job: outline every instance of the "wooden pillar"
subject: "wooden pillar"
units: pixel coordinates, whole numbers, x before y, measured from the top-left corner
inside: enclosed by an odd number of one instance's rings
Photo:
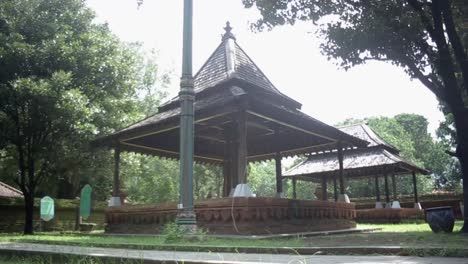
[[[238,113],[237,122],[237,138],[238,142],[237,155],[237,168],[238,184],[243,184],[247,183],[246,175],[247,157],[247,113],[243,107]]]
[[[338,201],[338,195],[337,182],[336,175],[333,175],[333,179],[334,191],[334,200],[337,201]]]
[[[230,150],[230,184],[231,189],[235,188],[239,182],[238,181],[238,160],[237,156],[238,150],[238,143],[237,141],[233,141],[229,144],[231,145]]]
[[[235,151],[234,146],[232,139],[232,134],[233,126],[228,126],[224,128],[223,134],[225,142],[224,154],[223,171],[223,197],[228,197],[233,187],[233,160],[234,155],[233,151]]]
[[[293,192],[293,199],[297,199],[296,186],[296,178],[292,178]]]
[[[413,189],[414,195],[414,199],[415,203],[419,203],[417,188],[417,184],[416,175],[415,171],[412,172]]]
[[[321,181],[322,195],[322,199],[323,201],[327,201],[328,200],[327,187],[327,180],[326,176],[322,176]]]
[[[379,182],[378,175],[376,175],[375,178],[375,187],[376,197],[376,201],[379,202],[381,201],[380,193]]]
[[[397,186],[395,173],[392,173],[392,180],[393,196],[393,200],[396,201],[398,200],[397,190]]]
[[[385,190],[386,202],[387,204],[390,203],[390,196],[389,192],[388,179],[388,174],[386,174],[384,175],[385,185]]]
[[[223,164],[223,197],[228,197],[230,193],[231,189],[230,167],[230,161],[228,157],[226,156],[224,161]]]
[[[343,151],[340,144],[338,147],[338,152],[339,170],[339,176],[340,190],[340,194],[345,194],[345,189],[344,176],[343,159]]]
[[[280,152],[276,152],[275,156],[276,176],[276,185],[277,197],[282,197],[283,190],[282,177],[282,165],[281,163],[282,157]],[[275,127],[274,132],[276,141],[279,142],[281,141],[279,127]]]
[[[113,187],[112,196],[115,197],[120,197],[120,146],[121,145],[117,144],[114,151],[114,168]]]
[[[281,194],[283,192],[282,177],[282,167],[281,163],[282,157],[280,153],[278,151],[275,156],[276,174],[276,188],[277,194]]]

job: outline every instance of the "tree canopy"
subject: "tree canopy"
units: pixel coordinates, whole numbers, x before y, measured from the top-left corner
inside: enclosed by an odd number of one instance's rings
[[[93,23],[94,14],[85,4],[85,0],[6,0],[0,2],[0,86],[0,166],[2,177],[15,182],[25,195],[26,224],[24,233],[32,233],[32,208],[38,185],[59,180],[75,183],[74,189],[65,188],[73,198],[79,188],[80,181],[95,181],[96,185],[108,186],[104,175],[109,175],[109,155],[104,151],[91,151],[88,146],[89,140],[97,135],[111,132],[143,117],[149,111],[154,111],[154,105],[158,101],[167,76],[157,72],[154,55],[144,56],[140,45],[123,43],[103,24]],[[143,100],[138,96],[147,92],[150,96]]]
[[[468,59],[467,55],[468,39],[468,8],[463,0],[391,0],[387,1],[311,0],[243,0],[244,5],[249,8],[254,7],[260,11],[261,17],[254,26],[257,30],[287,24],[293,24],[299,21],[311,21],[319,27],[318,33],[325,38],[320,48],[327,57],[336,61],[345,69],[374,60],[386,61],[403,68],[410,77],[417,79],[436,96],[452,116],[455,130],[455,156],[459,159],[464,179],[464,201],[468,200]],[[468,215],[465,222],[462,232],[468,232]],[[468,203],[465,203],[465,211],[468,211]]]

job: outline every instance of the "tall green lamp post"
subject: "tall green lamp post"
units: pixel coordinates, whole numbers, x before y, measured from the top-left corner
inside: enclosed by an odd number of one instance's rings
[[[194,232],[196,229],[196,217],[194,209],[193,192],[193,166],[194,144],[194,102],[195,98],[194,87],[194,81],[192,71],[192,38],[193,0],[184,0],[183,36],[182,76],[181,76],[179,97],[181,106],[180,123],[180,189],[178,211],[176,222],[181,228],[189,232]]]

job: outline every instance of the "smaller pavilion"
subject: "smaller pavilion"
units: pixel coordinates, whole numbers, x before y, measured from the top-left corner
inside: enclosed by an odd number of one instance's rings
[[[0,198],[22,198],[24,197],[22,192],[19,190],[11,186],[6,184],[7,183],[0,182]]]
[[[410,162],[399,156],[399,150],[395,147],[381,139],[370,127],[364,124],[359,124],[341,127],[340,130],[350,135],[357,137],[370,143],[367,147],[361,148],[348,148],[343,151],[343,157],[342,164],[336,157],[336,151],[330,151],[314,153],[309,156],[308,159],[289,170],[284,175],[285,178],[292,178],[294,183],[295,180],[312,181],[321,183],[321,200],[328,200],[327,193],[327,182],[334,181],[335,191],[335,200],[337,195],[336,178],[340,171],[341,166],[346,179],[371,178],[375,178],[376,208],[384,208],[380,195],[379,182],[380,178],[384,178],[385,194],[385,208],[400,208],[400,204],[398,200],[396,177],[398,175],[412,175],[414,198],[414,208],[421,209],[417,194],[416,175],[418,173],[428,175],[428,171]],[[390,202],[389,175],[392,178],[393,202]],[[345,186],[343,182],[340,183],[341,192],[344,193]]]

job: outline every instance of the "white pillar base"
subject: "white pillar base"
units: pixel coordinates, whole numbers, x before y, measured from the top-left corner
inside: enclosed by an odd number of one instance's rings
[[[232,196],[235,197],[254,197],[254,195],[251,190],[248,184],[238,184],[236,187]]]
[[[461,215],[462,213],[462,215],[463,220],[465,216],[464,213],[464,205],[461,201],[459,205],[460,205]]]
[[[115,196],[111,197],[108,201],[108,206],[110,207],[114,207],[121,206],[121,198],[119,197],[113,197]]]
[[[350,200],[347,194],[339,194],[338,197],[338,202],[350,203]]]
[[[391,208],[396,209],[400,209],[401,207],[400,202],[398,201],[393,201],[391,207]]]
[[[414,203],[414,208],[420,210],[422,210],[422,207],[420,203],[418,202],[419,203]]]
[[[275,198],[285,198],[285,197],[284,193],[280,192],[277,192],[275,196]]]
[[[383,207],[383,203],[379,201],[378,200],[375,204],[375,208],[378,209],[382,209]]]
[[[391,208],[391,202],[387,202],[389,203],[385,203],[385,208]]]

